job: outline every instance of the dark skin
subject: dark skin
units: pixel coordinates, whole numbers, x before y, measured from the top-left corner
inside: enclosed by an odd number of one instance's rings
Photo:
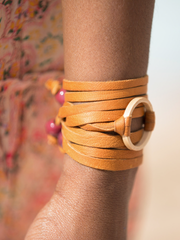
[[[142,77],[147,73],[149,50],[151,28],[154,5],[154,0],[131,0],[127,1],[121,0],[90,0],[86,1],[82,0],[62,0],[63,14],[64,47],[65,67],[65,77],[70,80],[77,81],[98,81],[117,80]],[[66,155],[64,159],[64,165],[61,177],[56,187],[56,190],[50,201],[41,211],[37,216],[25,238],[27,240],[35,240],[40,239],[48,240],[59,239],[78,240],[82,239],[91,240],[113,240],[120,239],[125,240],[126,236],[128,203],[133,185],[137,169],[115,172],[98,170],[81,165]],[[140,128],[142,119],[138,119],[133,122],[132,130]]]

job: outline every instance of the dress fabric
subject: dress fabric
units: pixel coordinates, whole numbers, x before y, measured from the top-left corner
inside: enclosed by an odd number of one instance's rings
[[[63,40],[62,23],[62,11],[61,0],[0,0],[0,240],[23,240],[29,226],[32,222],[38,212],[47,202],[51,198],[57,182],[61,174],[62,164],[62,155],[56,146],[48,145],[47,140],[47,135],[45,131],[45,125],[48,120],[55,117],[60,106],[48,90],[44,87],[44,83],[49,79],[63,80],[64,74]],[[135,185],[134,192],[131,198],[129,210],[129,236],[133,236],[134,232],[134,219],[136,215],[138,207],[139,177],[138,177]]]

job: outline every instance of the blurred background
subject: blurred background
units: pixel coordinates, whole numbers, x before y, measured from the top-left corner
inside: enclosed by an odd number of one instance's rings
[[[165,0],[157,0],[155,6],[151,42],[149,64],[148,73],[150,78],[148,91],[150,100],[152,102],[156,115],[156,126],[149,143],[145,149],[144,165],[140,169],[143,176],[143,180],[142,184],[143,192],[141,200],[140,221],[141,222],[136,240],[150,240],[154,239],[163,240],[167,240],[171,239],[176,240],[180,240],[180,152],[180,141],[179,137],[180,133],[180,49],[180,1],[176,0],[169,1]]]
[[[56,146],[48,145],[45,127],[47,121],[55,117],[61,102],[57,102],[54,97],[44,86],[45,82],[50,79],[56,79],[61,83],[64,76],[62,18],[61,0],[18,0],[12,1],[6,0],[0,1],[0,81],[0,119],[0,240],[23,240],[29,226],[38,212],[47,202],[50,198],[61,173],[62,164],[61,163],[62,155]],[[156,114],[156,126],[148,145],[145,149],[144,163],[139,169],[129,206],[128,236],[130,240],[168,240],[180,240],[180,173],[180,143],[179,139],[180,131],[180,106],[180,16],[179,12],[180,6],[179,0],[156,0],[152,32],[148,73],[149,77],[148,93]]]

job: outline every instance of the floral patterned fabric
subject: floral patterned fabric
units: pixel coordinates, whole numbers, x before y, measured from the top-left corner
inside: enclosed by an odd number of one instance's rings
[[[61,1],[57,0],[6,0],[1,0],[0,5],[0,79],[14,78],[18,77],[22,78],[25,73],[37,72],[43,72],[49,70],[63,70],[63,51],[62,20]]]
[[[38,212],[47,202],[51,197],[57,182],[61,174],[62,156],[57,147],[48,145],[45,129],[45,124],[49,119],[53,119],[56,115],[58,111],[59,105],[49,91],[44,87],[44,83],[50,78],[62,81],[64,75],[62,20],[61,0],[0,0],[0,240],[23,240],[29,226]],[[139,186],[139,177],[138,176],[130,203],[129,211],[129,237],[132,238],[134,233],[134,220],[137,214]]]
[[[0,97],[0,240],[18,240],[23,239],[27,230],[37,213],[51,197],[61,172],[62,156],[57,147],[48,145],[47,140],[47,136],[45,130],[45,125],[47,120],[54,118],[58,110],[59,105],[51,94],[44,86],[44,82],[51,77],[62,80],[63,72],[50,72],[41,75],[37,74],[25,75],[26,81],[20,81],[17,79],[11,79],[0,82],[0,88],[1,92]],[[36,82],[29,81],[29,79],[36,79]]]

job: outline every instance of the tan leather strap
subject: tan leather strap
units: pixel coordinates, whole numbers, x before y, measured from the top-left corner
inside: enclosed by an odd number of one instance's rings
[[[153,112],[146,111],[145,116],[145,128],[144,126],[145,131],[153,131],[155,124],[155,113]]]
[[[45,85],[47,89],[51,90],[51,92],[53,95],[57,94],[57,92],[61,89],[61,85],[59,81],[58,80],[48,79],[48,81],[46,81]]]
[[[128,150],[123,141],[121,135],[130,136],[132,143],[137,144],[142,137],[144,129],[143,128],[135,132],[131,132],[131,125],[132,119],[141,117],[145,118],[146,131],[152,131],[153,125],[154,123],[153,114],[145,112],[144,106],[140,104],[136,107],[131,117],[122,117],[127,106],[134,97],[141,96],[147,98],[146,94],[147,90],[148,76],[135,79],[103,82],[76,82],[63,79],[63,87],[66,91],[65,96],[65,103],[59,110],[56,120],[56,122],[62,124],[63,145],[62,147],[64,152],[81,164],[98,169],[114,171],[125,170],[139,166],[142,162],[143,150],[137,151]]]

